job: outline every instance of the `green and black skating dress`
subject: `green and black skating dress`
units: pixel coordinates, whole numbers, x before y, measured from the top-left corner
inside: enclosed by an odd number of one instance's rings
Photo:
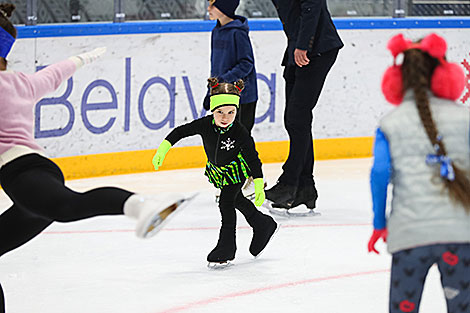
[[[203,142],[204,149],[208,159],[206,166],[205,174],[213,185],[218,188],[222,188],[227,185],[239,184],[248,177],[259,178],[263,177],[261,166],[261,162],[258,156],[253,139],[246,129],[236,119],[233,124],[226,128],[221,128],[215,125],[212,114],[180,126],[174,129],[166,138],[172,145],[176,144],[180,139],[195,135],[201,135]]]

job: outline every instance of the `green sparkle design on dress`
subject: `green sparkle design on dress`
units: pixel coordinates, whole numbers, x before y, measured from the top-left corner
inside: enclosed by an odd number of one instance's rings
[[[228,164],[223,166],[218,166],[214,164],[209,161],[206,164],[205,174],[208,178],[210,183],[211,183],[217,188],[223,188],[223,186],[232,185],[240,183],[244,180],[250,176],[248,172],[250,171],[249,167],[242,155],[241,152],[239,152],[236,159],[232,161]]]

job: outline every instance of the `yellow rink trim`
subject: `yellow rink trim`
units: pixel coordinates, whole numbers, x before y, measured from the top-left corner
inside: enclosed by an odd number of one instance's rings
[[[133,173],[153,171],[152,160],[155,150],[146,150],[88,155],[57,158],[53,159],[60,167],[64,173],[66,179],[72,179]],[[372,156],[373,137],[352,137],[350,138],[340,138],[320,139],[314,140],[315,154],[315,160],[321,160],[348,158],[359,158]],[[204,167],[206,162],[206,157],[202,146],[192,146],[188,147],[177,147],[170,149],[160,170],[180,169],[191,168]],[[258,142],[256,146],[263,163],[269,163],[284,162],[287,157],[289,149],[289,141],[276,141],[274,142]]]

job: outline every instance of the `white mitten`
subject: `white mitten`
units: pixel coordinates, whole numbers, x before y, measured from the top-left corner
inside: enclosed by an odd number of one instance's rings
[[[101,47],[93,50],[89,52],[83,53],[76,56],[70,57],[70,61],[71,60],[76,64],[77,68],[79,68],[84,65],[89,64],[96,60],[103,55],[106,51],[106,47]]]

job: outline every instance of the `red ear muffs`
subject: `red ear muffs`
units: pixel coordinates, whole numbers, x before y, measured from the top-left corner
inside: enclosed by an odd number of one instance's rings
[[[404,51],[409,48],[410,44],[412,44],[412,42],[411,41],[404,38],[403,34],[399,34],[394,36],[389,40],[389,41],[387,45],[388,50],[390,51],[394,58]]]
[[[383,76],[381,87],[382,87],[382,91],[387,101],[394,105],[398,105],[402,102],[403,98],[402,81],[402,75],[401,66],[397,65],[393,65],[387,69]]]
[[[447,44],[444,38],[441,37],[434,33],[431,33],[431,34],[422,39],[421,43],[419,44],[419,48],[438,60],[439,59],[444,58],[447,48]]]
[[[418,43],[414,43],[406,38],[401,34],[396,35],[389,40],[387,46],[394,58],[394,65],[388,68],[384,74],[382,81],[382,91],[387,101],[395,105],[399,105],[403,99],[403,86],[401,66],[395,64],[396,58],[399,54],[404,52],[409,49],[418,49],[423,51],[435,58],[439,60],[440,64],[434,70],[431,80],[431,90],[435,96],[448,99],[455,101],[460,97],[465,87],[465,75],[463,69],[457,63],[448,63],[445,59],[445,55],[447,48],[447,44],[444,38],[432,33],[424,38]]]
[[[447,62],[436,67],[433,74],[431,81],[431,90],[437,97],[449,99],[454,101],[458,100],[462,93],[465,87],[465,74],[462,68],[458,64],[454,63],[447,63]]]

